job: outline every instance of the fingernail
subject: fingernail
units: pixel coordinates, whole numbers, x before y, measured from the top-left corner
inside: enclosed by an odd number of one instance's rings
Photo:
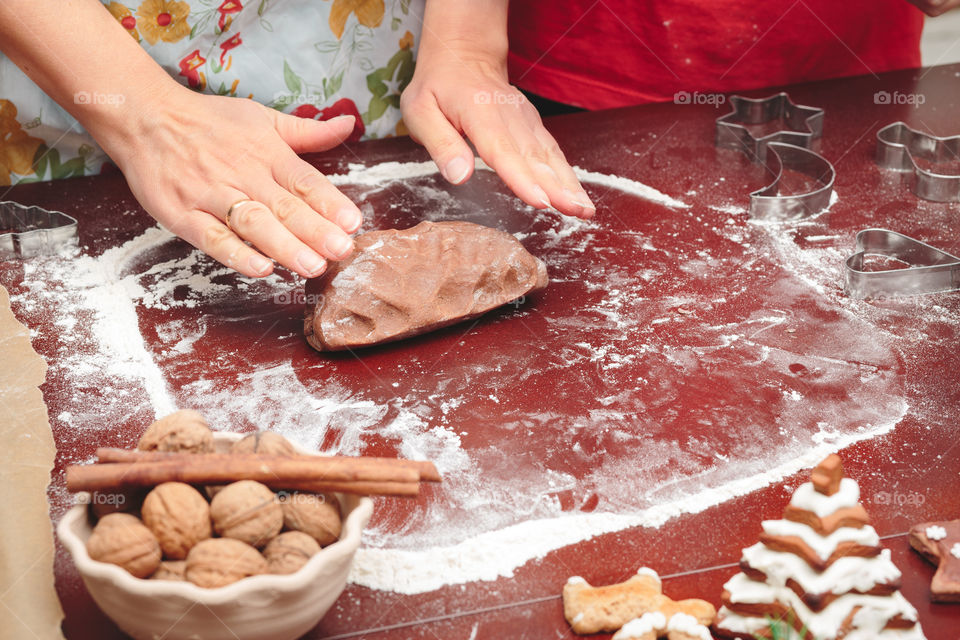
[[[533,190],[534,198],[540,202],[546,209],[552,207],[546,193],[540,186],[536,185]]]
[[[446,179],[453,184],[460,184],[465,180],[470,170],[470,166],[464,158],[460,157],[456,157],[447,163],[443,170],[443,174]]]
[[[362,224],[362,218],[360,213],[354,209],[344,208],[339,211],[335,216],[335,220],[338,225],[348,233],[354,232]]]
[[[595,211],[597,209],[585,192],[576,193],[568,189],[564,189],[564,193],[569,199],[583,208]]]
[[[343,114],[345,115],[340,115],[330,119],[329,122],[340,121],[347,119],[355,120],[354,116],[347,114]]]
[[[324,260],[319,256],[312,252],[306,251],[300,251],[297,256],[296,260],[302,270],[306,273],[308,277],[314,277],[322,273],[326,265]]]
[[[251,269],[258,275],[264,275],[272,268],[273,264],[271,261],[258,254],[254,254],[249,258],[248,262]]]
[[[328,252],[339,259],[345,257],[351,253],[353,249],[353,241],[347,235],[333,235],[326,238],[325,243],[325,247]]]

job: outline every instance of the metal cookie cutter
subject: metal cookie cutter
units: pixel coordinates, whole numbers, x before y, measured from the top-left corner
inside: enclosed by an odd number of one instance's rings
[[[751,99],[736,95],[728,98],[734,110],[716,120],[716,130],[715,143],[717,147],[738,149],[745,152],[751,159],[764,163],[766,147],[770,142],[781,142],[806,148],[810,148],[814,140],[822,136],[824,111],[818,108],[794,104],[786,93],[781,93],[761,99]],[[778,131],[756,138],[744,125],[759,125],[783,120],[791,129]]]
[[[845,292],[852,298],[865,298],[885,296],[900,296],[949,291],[960,289],[960,258],[907,236],[890,230],[873,228],[862,231],[856,237],[856,252],[846,260],[845,277]],[[873,254],[895,259],[910,265],[905,268],[876,271],[864,271],[864,256]]]
[[[937,202],[960,202],[960,175],[939,174],[919,167],[915,159],[919,158],[934,163],[960,160],[960,136],[940,137],[913,129],[903,122],[896,122],[881,128],[877,133],[876,163],[882,168],[902,172],[909,172],[913,174],[911,188],[918,197]]]
[[[719,147],[736,149],[744,152],[751,160],[764,166],[775,178],[771,184],[750,194],[750,214],[753,218],[774,221],[796,220],[817,214],[829,205],[836,173],[832,164],[810,149],[814,140],[822,135],[824,110],[817,108],[794,104],[785,92],[762,99],[750,99],[739,96],[731,96],[732,111],[716,120],[715,144]],[[797,172],[814,179],[820,185],[807,192],[796,194],[780,194],[780,184],[785,171]],[[781,130],[756,138],[744,125],[756,125],[783,120],[793,130]]]
[[[77,229],[79,224],[76,219],[64,213],[47,210],[37,206],[26,206],[12,201],[0,201],[0,259],[25,258],[54,253],[65,248],[76,247],[78,243]]]

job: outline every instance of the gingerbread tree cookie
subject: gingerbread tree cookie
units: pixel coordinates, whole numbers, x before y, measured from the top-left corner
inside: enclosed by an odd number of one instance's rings
[[[901,574],[890,558],[890,551],[881,547],[877,533],[868,523],[868,517],[860,501],[859,487],[855,480],[844,478],[840,457],[832,454],[813,470],[811,481],[800,486],[785,509],[783,519],[763,521],[760,542],[744,550],[740,563],[741,571],[725,584],[715,630],[722,637],[741,639],[771,637],[771,619],[793,626],[791,639],[802,640],[922,640],[924,636],[917,619],[917,612],[899,591]]]
[[[931,599],[935,602],[960,602],[960,520],[938,522],[930,522],[916,525],[911,529],[909,537],[911,546],[926,559],[939,566],[931,582]]]

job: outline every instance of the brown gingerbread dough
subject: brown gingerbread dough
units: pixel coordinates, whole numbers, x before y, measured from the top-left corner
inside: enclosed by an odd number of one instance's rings
[[[342,350],[379,344],[420,334],[472,318],[545,287],[548,281],[545,263],[530,254],[511,234],[467,222],[425,222],[409,229],[374,231],[356,237],[356,253],[343,261],[334,264],[320,277],[307,282],[305,334],[310,345],[321,351]]]

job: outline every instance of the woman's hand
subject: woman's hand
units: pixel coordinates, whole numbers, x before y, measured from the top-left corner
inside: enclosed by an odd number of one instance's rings
[[[960,0],[907,0],[926,14],[932,17],[939,16],[949,11],[960,7]]]
[[[117,136],[95,131],[99,142],[122,170],[133,193],[144,208],[165,227],[224,264],[248,276],[261,277],[273,272],[273,260],[305,277],[315,277],[324,271],[327,260],[340,260],[354,250],[350,234],[362,224],[360,210],[312,166],[295,154],[326,150],[339,144],[353,132],[354,117],[344,116],[323,122],[283,114],[247,99],[201,95],[174,84],[157,98],[149,116],[139,119],[135,132]]]
[[[401,105],[404,121],[413,138],[424,145],[446,179],[454,184],[461,184],[469,178],[474,168],[473,153],[460,134],[466,134],[482,158],[524,202],[537,208],[553,207],[566,214],[586,218],[595,214],[595,207],[583,189],[555,140],[544,127],[537,111],[507,79],[506,2],[499,0],[430,0],[427,4],[416,70],[412,81],[402,94]]]

